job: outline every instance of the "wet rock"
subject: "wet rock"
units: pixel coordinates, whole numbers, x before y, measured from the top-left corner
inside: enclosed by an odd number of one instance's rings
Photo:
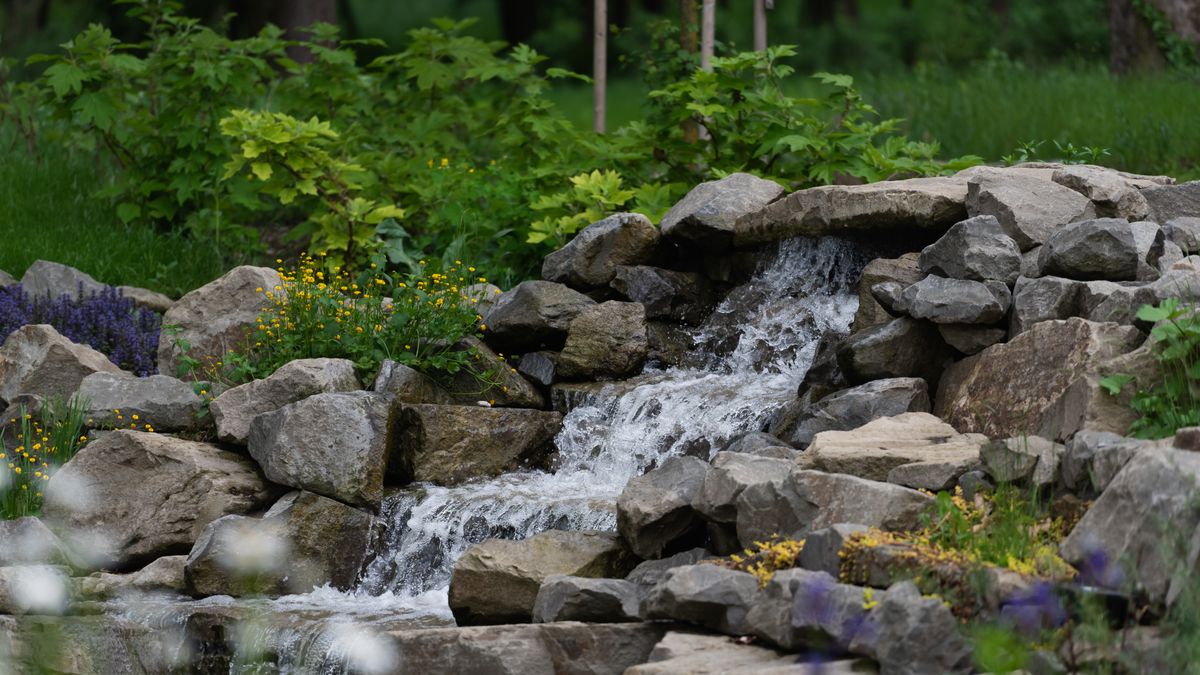
[[[634,666],[625,671],[625,675],[713,675],[733,673],[760,673],[764,674],[803,673],[808,668],[797,665],[795,656],[760,646],[739,643],[725,636],[671,631],[655,646],[646,663]],[[831,671],[832,664],[824,663],[821,672],[836,675],[842,671]]]
[[[874,630],[862,631],[850,645],[850,652],[867,655],[881,664],[881,673],[900,675],[922,675],[928,673],[972,673],[972,647],[959,631],[958,621],[939,598],[924,598],[913,582],[906,581],[891,586],[878,605],[866,618]]]
[[[564,247],[546,256],[542,268],[542,277],[548,281],[562,283],[578,288],[590,288],[604,286],[613,280],[619,266],[644,264],[652,256],[659,239],[659,232],[645,216],[635,213],[617,213],[585,227]]]
[[[568,326],[583,310],[596,304],[594,300],[562,284],[537,280],[523,282],[497,298],[493,307],[485,316],[487,342],[501,351],[524,353],[544,348],[560,349],[565,342]]]
[[[73,300],[93,295],[101,292],[107,287],[87,274],[69,266],[45,260],[37,260],[28,267],[21,280],[22,289],[32,298],[48,298],[56,300],[64,295]]]
[[[449,404],[452,400],[451,396],[436,382],[428,376],[410,367],[391,360],[385,360],[381,365],[372,388],[376,392],[395,395],[397,401],[413,404]]]
[[[1046,241],[1039,256],[1042,276],[1058,276],[1082,280],[1102,279],[1115,281],[1130,280],[1151,280],[1158,277],[1158,260],[1163,250],[1164,237],[1161,230],[1156,224],[1142,221],[1133,223],[1120,219],[1107,218],[1090,220],[1067,225],[1054,232]]]
[[[992,479],[999,483],[1010,483],[1029,480],[1033,485],[1040,487],[1054,484],[1058,477],[1060,463],[1065,450],[1064,446],[1037,436],[1022,436],[988,442],[980,449],[979,456]]]
[[[845,235],[866,232],[909,232],[913,230],[943,231],[968,216],[964,204],[967,197],[967,185],[965,179],[957,177],[937,177],[888,181],[859,185],[829,185],[798,191],[738,220],[735,244],[744,245],[778,240],[794,236]]]
[[[275,483],[309,491],[353,505],[377,509],[382,501],[384,472],[391,447],[399,405],[390,395],[359,391],[317,394],[274,411],[257,415],[251,424],[248,442],[249,453],[262,467],[267,478]]]
[[[711,556],[710,552],[703,548],[694,548],[668,557],[655,560],[647,560],[639,563],[625,578],[636,585],[641,596],[645,596],[651,588],[661,581],[667,571],[676,567],[695,564]]]
[[[1166,222],[1162,227],[1167,240],[1177,245],[1183,254],[1188,255],[1195,253],[1200,253],[1200,217],[1181,217]]]
[[[647,321],[647,334],[649,349],[647,363],[671,366],[682,365],[695,349],[695,342],[692,333],[683,326],[674,322],[660,321]]]
[[[282,290],[282,282],[277,271],[264,267],[239,266],[217,279],[183,296],[163,316],[163,325],[177,327],[177,332],[160,336],[158,355],[159,372],[168,375],[179,375],[182,354],[177,344],[185,340],[190,346],[187,356],[198,361],[197,375],[216,365],[227,351],[243,349],[248,336],[253,332],[260,312],[275,301],[268,294],[278,297]]]
[[[618,530],[633,552],[643,559],[661,558],[694,536],[701,523],[692,505],[702,490],[708,467],[707,463],[697,458],[684,456],[668,458],[659,467],[629,481],[617,501]]]
[[[837,351],[838,364],[848,380],[856,384],[882,379],[919,377],[935,383],[941,375],[943,367],[951,358],[949,350],[932,324],[905,317],[853,334]]]
[[[0,520],[0,567],[33,564],[66,565],[71,563],[71,554],[61,540],[37,517],[22,517],[9,520]]]
[[[446,390],[451,394],[452,402],[465,405],[477,405],[479,401],[484,401],[495,407],[544,408],[546,403],[545,396],[530,382],[521,375],[503,355],[492,350],[482,341],[469,335],[454,346],[454,350],[465,351],[471,354],[471,365],[453,374],[447,374]]]
[[[890,472],[898,466],[919,462],[948,462],[958,464],[969,463],[978,459],[980,448],[988,439],[978,434],[959,434],[954,428],[928,413],[913,412],[875,420],[850,431],[828,431],[817,434],[805,455],[813,468],[832,473],[846,474],[877,481],[886,481]]]
[[[1015,241],[1003,231],[998,220],[991,216],[978,216],[956,224],[936,242],[922,250],[918,263],[922,272],[949,278],[979,281],[997,280],[1011,285],[1020,273],[1021,255]]]
[[[76,395],[79,399],[88,403],[87,416],[93,420],[96,427],[129,427],[134,424],[139,430],[150,424],[155,431],[167,432],[198,428],[200,424],[198,416],[203,408],[203,401],[194,389],[192,384],[164,375],[154,375],[142,378],[105,372],[96,372],[83,379]]]
[[[1081,314],[1080,293],[1085,285],[1073,280],[1050,276],[1031,279],[1023,276],[1017,280],[1013,293],[1011,320],[1009,330],[1010,337],[1014,337],[1040,322],[1050,320],[1063,320]]]
[[[50,324],[25,325],[10,333],[0,348],[0,401],[12,401],[22,394],[48,398],[56,396],[68,397],[74,394],[85,377],[97,372],[127,374],[109,361],[105,355],[89,347],[77,344],[62,336]]]
[[[943,376],[935,403],[935,414],[959,430],[986,434],[990,437],[1005,437],[1037,432],[1048,417],[1051,407],[1080,373],[1086,372],[1104,360],[1133,350],[1144,338],[1135,328],[1073,318],[1065,321],[1046,321],[1039,323],[1006,343],[993,346],[948,368]]]
[[[1158,185],[1146,188],[1141,191],[1149,206],[1149,220],[1160,223],[1165,223],[1179,218],[1190,217],[1200,217],[1200,180],[1176,185]]]
[[[897,531],[913,529],[919,525],[920,515],[933,501],[929,495],[897,485],[864,479],[844,474],[830,474],[812,470],[794,469],[787,478],[749,486],[739,496],[736,504],[738,513],[737,526],[738,537],[744,546],[755,541],[764,541],[775,535],[802,539],[808,532],[840,523],[857,523],[867,526]]]
[[[156,559],[141,569],[127,574],[114,574],[103,572],[98,572],[83,578],[74,579],[72,584],[76,593],[83,597],[91,599],[105,599],[126,595],[136,595],[157,592],[184,593],[186,589],[185,568],[187,555],[174,555]]]
[[[600,579],[566,576],[550,576],[542,583],[535,600],[532,617],[534,623],[548,623],[558,621],[582,621],[599,623],[633,621],[639,621],[639,598],[636,585],[630,581],[619,579]]]
[[[83,552],[112,559],[106,567],[141,563],[153,558],[187,551],[208,523],[224,515],[248,512],[266,505],[275,492],[263,479],[254,463],[247,458],[211,445],[155,434],[122,429],[92,441],[54,475],[47,485],[45,515],[48,522],[69,531],[100,537],[106,550]]]
[[[841,552],[846,542],[852,534],[869,530],[866,526],[855,524],[840,523],[810,532],[805,539],[805,544],[797,560],[799,566],[807,570],[825,572],[835,579],[839,577],[841,566]]]
[[[1149,205],[1134,182],[1126,179],[1117,173],[1103,168],[1086,165],[1069,165],[1055,170],[1053,176],[1054,182],[1074,190],[1093,202],[1099,215],[1117,217],[1132,221],[1143,220],[1149,216]]]
[[[742,173],[734,173],[720,180],[705,182],[696,186],[661,219],[660,227],[664,237],[698,243],[717,251],[725,251],[734,238],[738,219],[761,209],[784,195],[785,189],[775,182]]]
[[[294,360],[282,366],[266,378],[243,384],[223,392],[210,403],[210,411],[217,428],[218,439],[240,445],[247,443],[252,421],[260,414],[275,411],[287,405],[319,393],[356,391],[362,388],[354,372],[353,363],[346,359],[315,358]]]
[[[895,259],[876,259],[871,261],[864,267],[859,281],[858,290],[859,305],[853,323],[853,333],[877,325],[890,322],[900,308],[896,307],[890,309],[876,298],[873,289],[879,284],[897,284],[905,288],[917,282],[924,276],[918,266],[918,253],[910,253]]]
[[[969,180],[966,207],[970,216],[990,215],[997,219],[1005,233],[1011,237],[1023,252],[1045,242],[1055,230],[1068,223],[1095,217],[1096,211],[1091,201],[1069,188],[1036,178],[1015,174],[976,177]]]
[[[743,635],[750,631],[745,617],[754,602],[758,587],[758,580],[751,574],[711,564],[700,563],[695,565],[676,567],[668,571],[661,581],[652,589],[645,602],[645,616],[649,619],[667,619],[694,624],[729,635]]]
[[[565,378],[621,377],[636,373],[647,359],[648,343],[644,308],[638,303],[609,301],[584,310],[571,322],[566,343],[558,358],[558,372]]]
[[[1004,318],[1010,303],[1009,289],[1001,282],[979,282],[930,276],[904,290],[902,300],[906,310],[913,318],[926,319],[939,324],[993,324]]]
[[[439,405],[404,405],[395,426],[396,440],[389,460],[386,481],[390,484],[406,484],[413,481],[452,485],[480,477],[493,476],[525,466],[542,464],[554,449],[554,438],[561,428],[562,417],[559,413],[536,410]]]
[[[1144,593],[1151,603],[1160,607],[1174,598],[1183,579],[1173,581],[1178,569],[1194,569],[1200,548],[1181,542],[1175,547],[1168,543],[1192,535],[1200,524],[1200,509],[1196,509],[1196,485],[1200,475],[1200,455],[1191,452],[1161,448],[1136,453],[1120,471],[1059,547],[1065,560],[1083,570],[1099,585],[1117,580],[1110,566],[1136,564],[1136,573],[1125,576],[1134,586],[1135,592]]]
[[[888,378],[874,381],[831,394],[808,406],[803,406],[791,420],[783,420],[771,430],[784,436],[790,443],[800,447],[806,447],[818,433],[825,431],[854,429],[880,417],[889,417],[909,412],[929,412],[930,401],[925,380],[918,378]]]
[[[791,461],[734,452],[719,452],[713,461],[712,467],[704,477],[703,484],[693,504],[693,508],[701,515],[711,521],[721,523],[735,523],[737,518],[735,503],[738,496],[749,485],[785,477],[795,464]]]
[[[468,549],[455,564],[449,587],[449,603],[459,625],[529,622],[540,586],[550,577],[556,575],[596,578],[623,577],[636,562],[617,535],[601,532],[574,532],[551,530],[521,541],[490,539]]]
[[[698,325],[711,313],[715,300],[707,279],[697,273],[682,272],[641,265],[618,267],[611,285],[617,292],[632,301],[644,305],[647,319],[664,319],[682,322],[692,325]]]
[[[522,355],[518,364],[518,372],[523,376],[533,382],[544,387],[549,387],[555,382],[557,371],[557,354],[553,352],[540,351]]]
[[[984,349],[1005,340],[1009,332],[1004,328],[1000,328],[963,324],[939,324],[937,328],[940,335],[947,345],[965,355],[972,355],[978,353]]]

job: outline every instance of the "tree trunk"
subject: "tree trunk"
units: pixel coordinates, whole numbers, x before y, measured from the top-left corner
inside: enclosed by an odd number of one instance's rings
[[[8,0],[4,3],[2,16],[4,21],[0,31],[0,46],[8,46],[29,38],[44,28],[46,23],[49,0]]]
[[[703,0],[702,9],[701,34],[701,70],[712,71],[711,61],[714,54],[715,20],[716,0]]]
[[[607,0],[593,0],[593,69],[594,91],[593,126],[595,133],[605,133],[606,123],[607,41]]]
[[[1159,48],[1150,25],[1135,6],[1133,0],[1108,0],[1108,13],[1110,33],[1110,71],[1115,74],[1124,74],[1135,71],[1159,70],[1165,67],[1167,61]]]
[[[767,0],[754,0],[754,51],[766,51],[767,47],[767,23],[766,6]]]
[[[697,16],[695,0],[680,0],[679,4],[680,10],[680,46],[682,50],[692,53],[697,52],[699,47],[697,36]],[[693,143],[699,139],[699,127],[694,121],[689,119],[682,123],[685,142]]]
[[[285,36],[290,39],[305,39],[309,36],[302,30],[318,22],[337,24],[337,0],[278,0],[274,7],[273,20],[277,25],[285,30]],[[313,57],[306,48],[292,48],[288,50],[290,57],[300,62],[311,62]]]

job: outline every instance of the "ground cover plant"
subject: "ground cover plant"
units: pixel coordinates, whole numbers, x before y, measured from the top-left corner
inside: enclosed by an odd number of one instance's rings
[[[40,514],[45,485],[56,470],[72,458],[89,441],[84,432],[89,421],[86,417],[86,403],[79,400],[65,401],[60,398],[50,400],[36,413],[30,412],[23,406],[18,406],[16,416],[4,421],[5,433],[0,434],[0,519],[11,519]]]

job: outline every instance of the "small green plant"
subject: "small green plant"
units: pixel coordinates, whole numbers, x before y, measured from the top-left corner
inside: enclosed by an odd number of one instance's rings
[[[1052,143],[1054,149],[1054,153],[1043,153],[1042,149],[1046,144],[1045,140],[1023,142],[1011,153],[1003,156],[1002,160],[1007,166],[1034,161],[1055,161],[1067,164],[1098,164],[1111,155],[1111,149],[1099,146],[1077,146],[1071,142],[1061,142],[1055,139]]]
[[[1151,338],[1155,343],[1161,378],[1155,382],[1136,382],[1137,388],[1129,405],[1141,415],[1130,427],[1129,433],[1140,438],[1161,438],[1173,435],[1179,428],[1200,425],[1200,313],[1194,305],[1186,304],[1177,299],[1169,298],[1157,306],[1147,305],[1140,308],[1137,313],[1138,320],[1155,324],[1151,331]],[[1136,378],[1128,374],[1114,374],[1101,379],[1100,383],[1110,395],[1117,395]]]
[[[542,195],[530,205],[531,209],[544,213],[544,217],[532,223],[526,242],[534,244],[547,244],[557,248],[566,244],[574,234],[584,227],[613,213],[628,208],[657,222],[664,214],[680,191],[680,186],[652,182],[643,184],[637,189],[626,188],[619,173],[613,170],[595,171],[570,177],[571,188],[563,191]]]
[[[71,459],[88,440],[84,433],[86,422],[86,402],[76,398],[66,401],[58,397],[48,400],[38,414],[27,412],[24,406],[18,406],[17,417],[4,421],[15,438],[11,448],[5,440],[6,435],[0,435],[0,519],[11,519],[41,514],[45,485],[56,470]]]

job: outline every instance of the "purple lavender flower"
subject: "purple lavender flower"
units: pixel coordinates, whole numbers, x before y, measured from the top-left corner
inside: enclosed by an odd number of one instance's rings
[[[1114,590],[1121,587],[1123,580],[1123,570],[1099,544],[1094,542],[1085,547],[1086,553],[1078,568],[1079,569],[1078,580],[1080,584]]]
[[[1001,617],[1012,625],[1022,634],[1029,637],[1037,636],[1044,630],[1056,628],[1066,623],[1067,613],[1053,585],[1047,582],[1039,582],[1026,591],[1013,598],[1001,608]]]

